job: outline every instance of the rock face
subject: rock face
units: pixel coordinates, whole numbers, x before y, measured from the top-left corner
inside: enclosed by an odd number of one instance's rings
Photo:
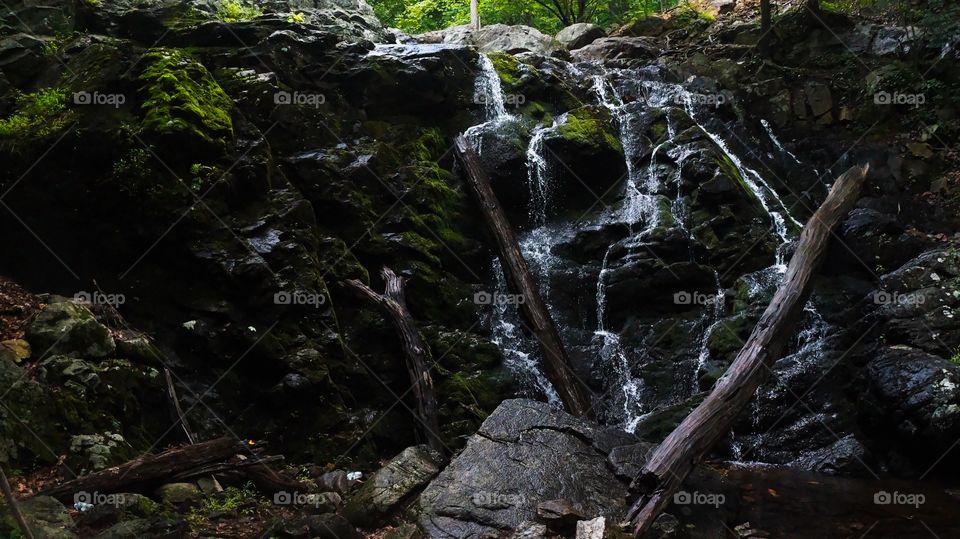
[[[564,44],[552,37],[544,34],[532,27],[520,25],[512,25],[495,24],[482,27],[478,32],[468,25],[454,27],[415,36],[420,42],[429,43],[443,43],[473,46],[482,52],[505,52],[513,54],[525,52],[531,52],[548,56],[565,50]]]
[[[573,55],[575,59],[580,61],[603,60],[609,60],[652,59],[656,57],[658,49],[654,42],[648,38],[642,37],[607,37],[594,40],[590,44],[576,50]]]
[[[606,37],[606,32],[599,26],[589,23],[578,23],[569,26],[560,31],[556,36],[557,41],[564,45],[567,49],[572,51],[583,47],[601,38]]]
[[[423,487],[439,473],[443,457],[425,445],[408,448],[395,457],[366,481],[360,489],[350,498],[345,509],[345,515],[353,523],[359,525],[368,524],[396,509],[414,493]]]
[[[27,330],[27,338],[42,356],[61,354],[76,354],[85,358],[102,358],[111,355],[116,349],[115,341],[106,327],[98,322],[88,309],[71,301],[50,304],[42,310]]]
[[[19,507],[27,523],[35,537],[47,539],[73,539],[77,537],[72,531],[73,521],[63,504],[53,498],[42,496],[37,496],[31,498],[19,500]],[[18,528],[16,521],[4,504],[0,520],[0,533],[8,537],[14,537],[13,530]]]
[[[611,461],[611,455],[628,452],[641,458],[650,447],[632,436],[614,429],[606,429],[555,410],[545,403],[521,399],[504,401],[486,420],[478,433],[471,437],[462,453],[420,495],[420,525],[430,538],[450,538],[498,536],[519,528],[523,522],[536,522],[538,505],[554,501],[550,506],[569,505],[590,519],[600,516],[619,519],[625,509],[627,477],[632,470]]]

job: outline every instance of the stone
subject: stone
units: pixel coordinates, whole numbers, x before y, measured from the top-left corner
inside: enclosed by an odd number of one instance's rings
[[[576,23],[563,29],[556,35],[556,39],[571,51],[581,48],[601,38],[606,37],[606,32],[599,26],[589,23]]]
[[[128,539],[138,537],[154,539],[178,539],[186,536],[188,529],[187,523],[183,520],[158,518],[142,518],[121,522],[95,536],[94,539]]]
[[[478,432],[469,439],[465,448],[437,477],[420,496],[419,506],[420,524],[426,535],[432,538],[478,537],[507,535],[536,520],[540,503],[561,499],[567,500],[585,514],[621,519],[626,509],[628,480],[620,480],[608,462],[608,456],[615,448],[637,444],[639,440],[634,436],[614,429],[606,428],[556,410],[546,403],[521,399],[506,400],[486,419]]]
[[[416,524],[409,523],[405,523],[389,531],[384,539],[422,539],[423,535],[419,528]]]
[[[313,515],[285,520],[273,528],[272,534],[280,538],[294,538],[307,537],[311,539],[359,539],[363,537],[343,516],[334,514],[325,514],[323,515]]]
[[[45,496],[36,496],[29,498],[21,499],[17,502],[27,524],[37,539],[73,539],[77,537],[72,531],[73,521],[65,506],[56,499]],[[18,528],[16,521],[4,503],[0,508],[0,533],[11,533],[10,537],[16,537],[11,531]]]
[[[833,108],[833,101],[829,85],[814,81],[809,81],[804,86],[804,90],[808,104],[815,118],[819,118],[831,112]]]
[[[92,506],[80,512],[77,522],[78,526],[103,528],[126,520],[146,518],[154,514],[158,509],[157,503],[140,494],[134,493],[117,493],[106,495],[103,500],[87,499]],[[79,498],[77,502],[84,502]]]
[[[130,452],[130,447],[121,434],[107,432],[102,434],[76,435],[71,438],[70,444],[71,460],[74,468],[84,473],[88,473],[101,470],[124,461]]]
[[[81,305],[68,301],[48,304],[27,328],[26,339],[34,350],[39,352],[41,357],[59,354],[75,355],[79,357],[95,359],[108,357],[116,351],[116,344],[108,328],[98,322],[90,311]]]
[[[440,43],[473,46],[483,53],[500,51],[515,54],[526,52],[530,52],[549,56],[566,50],[563,44],[553,37],[545,35],[538,30],[529,26],[517,25],[492,24],[483,27],[479,30],[475,30],[468,25],[456,26],[445,29],[416,36],[417,40],[426,43]]]
[[[580,61],[615,60],[624,60],[637,59],[646,60],[653,59],[659,54],[659,49],[652,38],[642,37],[606,37],[597,39],[587,45],[576,50],[572,53],[575,60]]]
[[[351,484],[347,477],[347,472],[340,470],[333,471],[324,473],[317,478],[317,485],[319,490],[344,494],[348,491]]]
[[[387,515],[425,485],[439,473],[443,460],[442,456],[428,447],[423,445],[407,448],[370,477],[347,502],[344,513],[351,522],[358,525],[366,525],[378,518]]]
[[[171,483],[163,485],[156,490],[156,496],[160,499],[162,503],[171,505],[178,507],[188,505],[200,499],[202,495],[200,488],[194,483],[179,482],[181,483]]]
[[[604,539],[604,534],[606,527],[606,519],[603,517],[598,517],[591,520],[586,520],[577,522],[575,539]]]
[[[548,528],[558,532],[564,532],[573,529],[578,521],[586,519],[586,515],[576,507],[568,500],[559,499],[561,500],[550,500],[540,503],[537,507],[536,512],[538,520],[546,524]]]

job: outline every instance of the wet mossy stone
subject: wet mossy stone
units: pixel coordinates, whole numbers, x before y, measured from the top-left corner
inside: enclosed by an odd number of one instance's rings
[[[73,522],[65,506],[55,499],[47,496],[36,496],[31,498],[21,499],[18,504],[27,524],[37,539],[73,539],[77,537],[71,530],[73,526]],[[13,516],[5,504],[0,507],[0,533],[4,537],[16,538],[22,536]]]
[[[141,106],[143,119],[141,127],[144,135],[158,142],[170,142],[179,152],[194,148],[225,154],[235,132],[231,115],[233,102],[201,63],[183,51],[174,49],[155,49],[145,54],[141,61],[144,66],[139,78],[144,99]]]
[[[35,352],[41,357],[60,354],[73,355],[85,358],[106,358],[116,351],[116,344],[108,328],[98,322],[92,313],[84,307],[71,301],[48,304],[37,316],[27,329],[26,338]]]

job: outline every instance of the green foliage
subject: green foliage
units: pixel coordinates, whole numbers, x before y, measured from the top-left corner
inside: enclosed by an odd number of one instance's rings
[[[198,506],[191,509],[186,519],[191,528],[195,532],[213,515],[238,513],[242,515],[251,515],[256,513],[257,507],[266,501],[259,495],[253,484],[248,482],[243,488],[229,487],[222,492],[202,499]]]
[[[465,0],[372,0],[372,4],[379,18],[387,24],[412,33],[420,33],[468,23],[470,19],[469,7],[471,2]],[[557,15],[554,2],[545,2],[551,9],[534,0],[480,0],[479,5],[480,17],[483,24],[521,24],[535,27],[546,33],[554,34],[566,25]],[[585,16],[581,22],[591,22],[605,26],[620,24],[661,11],[670,9],[684,2],[680,0],[588,0],[584,5]],[[560,0],[559,4],[565,7],[564,11],[579,11],[579,2]]]
[[[161,136],[186,136],[196,142],[221,148],[225,147],[227,140],[233,136],[233,126],[231,117],[232,101],[202,64],[180,50],[159,49],[146,53],[143,59],[144,69],[139,78],[146,97],[141,107],[144,114],[142,129],[148,133]]]
[[[306,17],[304,13],[300,12],[293,12],[287,17],[288,22],[292,23],[301,24],[306,21]]]
[[[58,134],[71,123],[74,117],[73,113],[67,109],[67,90],[53,87],[26,94],[22,94],[17,97],[15,111],[8,117],[0,120],[0,148],[17,149],[29,144],[44,141]]]
[[[264,13],[254,5],[250,5],[240,0],[222,0],[217,9],[217,16],[222,20],[226,22],[236,22],[250,20],[258,17]]]

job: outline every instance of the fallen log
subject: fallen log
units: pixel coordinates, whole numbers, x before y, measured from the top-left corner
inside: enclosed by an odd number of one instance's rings
[[[650,527],[693,468],[717,442],[729,432],[732,425],[766,378],[774,362],[779,359],[810,293],[812,277],[822,260],[834,229],[853,206],[857,199],[868,170],[867,166],[851,168],[839,177],[824,202],[805,226],[787,270],[784,282],[778,290],[736,358],[708,396],[655,450],[631,485],[631,493],[638,497],[626,516],[636,538],[640,536]]]
[[[517,239],[501,206],[491,186],[489,178],[471,145],[464,137],[460,135],[456,140],[457,153],[466,171],[467,184],[481,211],[488,228],[497,245],[499,257],[510,289],[521,298],[518,302],[522,312],[537,340],[543,357],[543,369],[546,376],[557,391],[568,412],[576,416],[590,415],[591,403],[585,387],[573,371],[555,325],[540,295],[537,285],[521,252]]]
[[[149,485],[162,482],[185,471],[194,469],[215,461],[225,460],[244,451],[244,443],[236,438],[224,437],[192,445],[172,449],[153,455],[145,455],[126,463],[68,481],[56,486],[43,490],[39,494],[53,497],[72,505],[76,493],[113,493],[131,489],[140,485]]]
[[[416,401],[418,422],[424,438],[429,446],[442,454],[446,452],[445,445],[441,439],[438,418],[438,409],[433,380],[429,370],[433,363],[429,349],[424,342],[406,305],[404,288],[405,280],[385,266],[380,273],[385,283],[385,293],[379,294],[363,283],[357,280],[349,280],[344,283],[360,296],[383,309],[390,319],[402,343],[406,364]]]

